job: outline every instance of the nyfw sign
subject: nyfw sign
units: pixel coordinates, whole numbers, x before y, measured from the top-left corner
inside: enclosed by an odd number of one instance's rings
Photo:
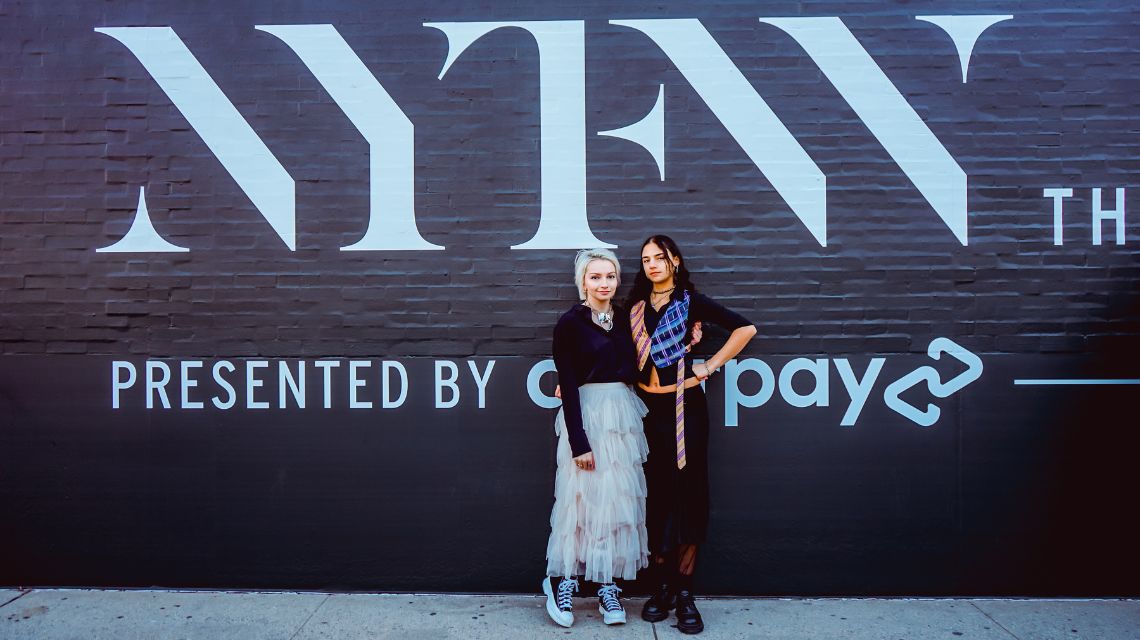
[[[502,27],[522,29],[535,39],[539,64],[540,170],[541,221],[534,236],[514,249],[567,249],[611,245],[593,235],[588,222],[586,198],[585,23],[581,20],[494,22],[426,22],[422,26],[444,33],[449,49],[438,76],[440,80],[486,35]],[[365,235],[343,251],[442,250],[421,236],[417,227],[414,200],[414,124],[338,32],[329,24],[256,25],[254,29],[277,37],[316,78],[369,145],[370,204]],[[821,247],[827,245],[827,177],[706,28],[696,19],[609,20],[633,38],[649,38],[667,57]],[[839,17],[758,18],[798,43],[929,204],[958,243],[967,245],[967,175]],[[295,181],[171,27],[102,27],[94,30],[120,42],[138,59],[286,246],[295,250]],[[933,82],[966,82],[973,47],[988,28],[1013,17],[1009,15],[916,16],[930,27],[930,38],[951,38],[958,54],[961,77],[932,78]],[[663,181],[666,173],[663,84],[648,114],[631,114],[629,126],[597,133],[637,144],[651,155]],[[150,220],[142,190],[132,226],[124,237],[99,252],[188,252],[159,235]]]

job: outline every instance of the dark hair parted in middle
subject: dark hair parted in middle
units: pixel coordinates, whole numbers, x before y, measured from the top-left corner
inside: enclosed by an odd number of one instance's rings
[[[631,291],[627,298],[626,308],[631,308],[637,301],[647,300],[652,290],[652,283],[646,275],[642,262],[642,256],[647,245],[654,244],[665,252],[667,268],[673,269],[672,258],[676,258],[679,264],[673,272],[675,290],[696,292],[696,287],[693,283],[681,252],[675,241],[665,235],[657,234],[649,237],[642,244],[638,254],[638,266]]]

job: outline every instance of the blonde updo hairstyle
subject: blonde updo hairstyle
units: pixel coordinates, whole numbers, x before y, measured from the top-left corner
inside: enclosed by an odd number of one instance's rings
[[[575,283],[578,289],[581,300],[586,300],[586,292],[584,281],[588,264],[595,260],[604,260],[609,261],[613,265],[618,278],[618,283],[620,286],[621,271],[620,264],[616,256],[611,250],[602,248],[580,250],[577,254],[574,261]]]

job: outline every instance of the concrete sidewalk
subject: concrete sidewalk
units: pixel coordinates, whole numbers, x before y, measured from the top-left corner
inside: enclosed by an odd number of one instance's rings
[[[4,640],[37,639],[103,639],[286,640],[387,638],[405,640],[454,639],[522,639],[562,637],[653,640],[685,637],[672,627],[673,619],[657,624],[644,623],[638,616],[643,599],[628,600],[629,624],[607,628],[601,622],[594,597],[576,599],[576,624],[568,630],[549,621],[540,595],[429,595],[135,590],[131,591],[36,589],[27,591],[0,590],[0,637]],[[756,638],[811,640],[954,640],[961,639],[1002,640],[1140,640],[1140,600],[889,599],[775,599],[714,598],[697,600],[707,623],[703,639]]]

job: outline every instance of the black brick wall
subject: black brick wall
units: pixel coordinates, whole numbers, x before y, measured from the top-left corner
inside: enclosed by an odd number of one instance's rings
[[[598,237],[619,246],[631,269],[637,244],[649,231],[669,231],[685,247],[705,289],[757,319],[764,352],[903,352],[925,348],[915,333],[969,335],[975,348],[999,353],[1078,352],[1135,335],[1138,311],[1128,300],[1137,271],[1136,252],[1128,245],[1091,247],[1090,187],[1128,187],[1137,172],[1135,119],[1140,59],[1132,43],[1137,15],[1108,2],[1045,10],[1016,3],[824,3],[659,5],[504,5],[478,9],[440,3],[382,8],[325,2],[321,7],[146,4],[14,3],[4,5],[0,185],[3,195],[3,352],[198,355],[303,355],[356,353],[426,355],[546,354],[545,331],[575,294],[565,282],[570,251],[509,250],[535,233],[539,205],[537,48],[522,30],[495,31],[465,53],[443,80],[435,79],[447,52],[443,33],[421,26],[427,20],[586,19],[588,133],[634,122],[652,105],[658,83],[666,83],[666,181],[659,182],[647,153],[626,141],[587,135],[589,223]],[[368,209],[367,144],[288,47],[253,24],[323,22],[333,23],[416,125],[416,203],[420,232],[445,252],[341,252],[364,233]],[[829,245],[821,248],[650,39],[604,20],[638,17],[699,17],[827,175]],[[969,175],[970,245],[963,248],[792,38],[754,19],[759,15],[839,15]],[[297,182],[297,252],[288,250],[129,50],[93,27],[171,25]],[[980,38],[964,85],[950,38],[914,14],[1013,13]],[[126,233],[141,185],[146,187],[155,227],[190,254],[95,254]],[[1040,195],[1047,186],[1071,187],[1064,246],[1052,245],[1051,201]]]
[[[1131,190],[1140,172],[1140,51],[1136,46],[1140,12],[1124,3],[924,2],[549,2],[99,3],[63,1],[0,3],[0,355],[9,363],[155,358],[336,357],[548,357],[552,323],[574,301],[569,250],[510,250],[533,236],[539,221],[538,62],[535,41],[520,30],[499,30],[475,43],[441,81],[436,78],[448,51],[445,36],[424,21],[585,20],[588,198],[590,227],[634,269],[640,240],[652,232],[667,232],[682,245],[701,289],[755,321],[760,332],[744,355],[767,358],[904,356],[917,363],[932,338],[947,335],[980,356],[1008,363],[1008,380],[1049,369],[1061,377],[1136,377],[1140,343],[1140,222],[1129,212],[1126,245],[1091,245],[1091,188],[1103,187],[1108,208],[1116,186]],[[342,252],[363,235],[368,217],[368,145],[292,50],[253,25],[332,23],[415,124],[415,194],[418,228],[441,252]],[[608,19],[698,17],[827,176],[828,246],[820,246],[663,53],[640,33],[607,24]],[[799,45],[758,16],[839,16],[969,176],[969,245],[963,247]],[[92,29],[105,26],[171,26],[297,183],[297,250],[289,251],[136,58],[120,43]],[[1090,460],[1031,464],[1016,453],[1044,422],[1052,451],[1079,451],[1120,463],[1137,436],[1127,434],[1127,395],[1076,390],[1046,406],[1044,398],[1019,396],[1013,450],[995,442],[1009,479],[1049,486],[1080,477],[1106,494],[1104,509],[1128,495],[1111,463],[1088,480]],[[1135,577],[1086,574],[1078,567],[1042,587],[1026,561],[993,574],[858,582],[873,567],[852,568],[848,579],[813,570],[760,588],[765,593],[890,592],[1140,593]],[[188,575],[172,565],[142,578],[20,570],[7,581],[98,584],[134,583],[432,588],[403,574],[337,579],[337,569],[274,573],[268,560],[235,574]],[[821,507],[765,528],[729,509],[719,515],[725,550],[763,564],[772,558],[747,546],[751,535],[787,527],[790,558],[798,558],[835,527]],[[592,134],[635,122],[653,105],[659,82],[666,85],[666,180],[662,183],[647,152],[627,142]],[[131,224],[139,187],[145,185],[153,224],[166,239],[191,250],[180,254],[95,253],[121,238]],[[975,46],[965,85],[950,37],[915,15],[1013,14],[985,32]],[[943,496],[960,536],[935,546],[962,550],[1005,526],[996,524],[974,539],[963,533],[970,481]],[[971,407],[947,406],[960,439],[973,416],[1004,416],[1010,387]],[[1063,246],[1053,246],[1052,201],[1041,194],[1046,187],[1070,187]],[[1078,493],[1042,490],[1040,522],[1055,523],[1057,505],[1079,504]],[[728,564],[713,562],[710,590],[747,591]],[[788,478],[834,473],[808,451],[791,448],[803,463]],[[1107,425],[1094,444],[1067,430],[1091,416]],[[979,470],[947,439],[950,475]],[[38,495],[9,472],[6,495],[33,502]],[[909,480],[902,463],[880,491],[884,500]],[[531,583],[500,575],[486,589],[524,589]],[[480,576],[467,574],[445,588],[481,589]],[[24,427],[27,412],[9,403],[8,427]],[[512,485],[505,469],[488,481],[492,492]],[[31,465],[44,450],[16,436]],[[1043,550],[1062,548],[1060,533],[1037,538]],[[1001,502],[989,495],[972,504],[986,513]],[[867,472],[878,463],[870,452],[855,466]],[[541,486],[527,498],[532,507],[547,499]],[[749,446],[766,445],[758,431]]]

